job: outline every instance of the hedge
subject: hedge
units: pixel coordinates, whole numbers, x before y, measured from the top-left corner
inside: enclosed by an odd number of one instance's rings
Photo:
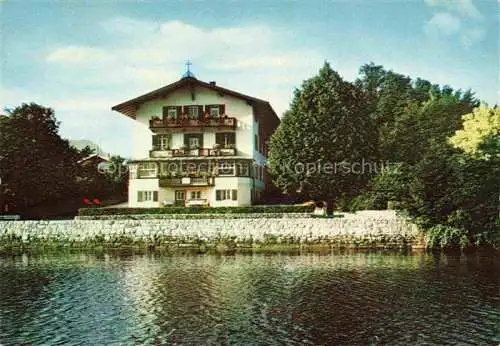
[[[314,209],[314,205],[261,205],[263,206],[255,205],[254,206],[232,207],[172,207],[150,208],[80,208],[77,215],[82,216],[118,215],[142,215],[147,214],[151,215],[166,214],[221,214],[244,213],[311,213]]]

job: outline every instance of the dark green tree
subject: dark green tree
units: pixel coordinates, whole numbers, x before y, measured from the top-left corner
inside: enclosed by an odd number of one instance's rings
[[[335,202],[342,198],[352,197],[359,193],[371,176],[370,165],[377,158],[377,144],[378,136],[374,122],[369,115],[369,108],[363,92],[355,85],[342,79],[326,62],[317,75],[303,82],[301,88],[297,89],[289,109],[285,114],[279,127],[272,137],[270,143],[270,170],[274,177],[275,184],[287,194],[297,194],[306,198],[327,201],[330,213]]]
[[[8,204],[11,209],[21,211],[27,207],[46,202],[50,202],[75,195],[76,190],[75,179],[78,170],[77,161],[79,157],[78,151],[69,145],[68,141],[61,138],[58,133],[59,124],[56,120],[53,109],[31,103],[7,110],[7,116],[1,117],[0,122],[0,174],[2,181],[0,188],[4,205]]]

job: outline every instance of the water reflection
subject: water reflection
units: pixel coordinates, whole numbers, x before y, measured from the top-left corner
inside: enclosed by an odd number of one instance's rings
[[[498,256],[475,254],[466,256],[422,254],[407,255],[372,253],[351,253],[327,255],[241,255],[227,256],[205,255],[183,256],[158,256],[153,254],[124,256],[106,255],[71,255],[0,258],[0,344],[146,344],[211,345],[232,344],[287,345],[322,344],[371,344],[377,340],[383,344],[489,344],[499,342],[500,262]]]

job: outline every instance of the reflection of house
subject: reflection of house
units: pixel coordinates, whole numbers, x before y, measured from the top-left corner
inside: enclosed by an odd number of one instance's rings
[[[115,106],[112,109],[136,120],[139,125],[150,130],[143,137],[150,137],[148,146],[140,147],[139,141],[133,143],[140,152],[135,154],[136,159],[130,162],[129,207],[148,207],[159,206],[162,202],[184,205],[207,204],[213,206],[229,206],[248,205],[259,199],[267,181],[265,169],[267,150],[267,141],[280,122],[278,117],[268,102],[217,86],[215,82],[206,83],[197,79],[189,71],[179,81]]]

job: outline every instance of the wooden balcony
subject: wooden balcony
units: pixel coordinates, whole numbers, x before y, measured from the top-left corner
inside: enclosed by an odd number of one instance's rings
[[[172,177],[170,178],[159,178],[159,187],[179,187],[200,186],[214,186],[214,177]]]
[[[216,149],[202,148],[194,148],[192,149],[175,149],[153,150],[150,151],[150,157],[155,158],[161,158],[184,157],[204,157],[227,156],[236,156],[236,148],[220,148]]]
[[[236,127],[236,118],[232,117],[220,117],[222,118],[205,119],[201,120],[195,119],[180,119],[176,120],[158,119],[150,119],[150,129],[154,132],[177,132],[190,131],[194,129],[198,129],[201,130],[209,128],[217,129],[234,130]]]

